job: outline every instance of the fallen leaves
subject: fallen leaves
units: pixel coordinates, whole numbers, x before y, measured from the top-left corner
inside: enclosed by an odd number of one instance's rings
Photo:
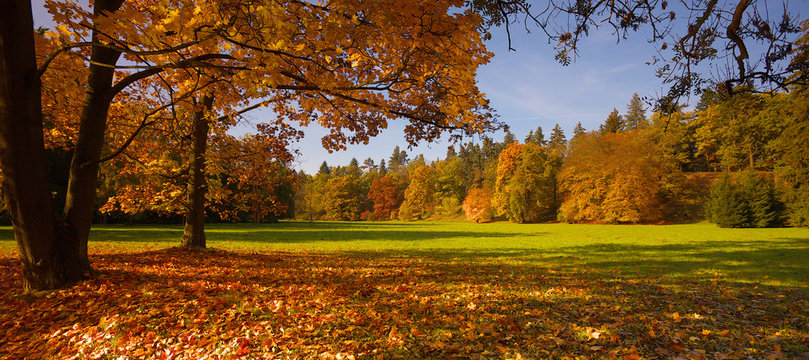
[[[549,268],[528,264],[512,264],[498,258],[468,257],[462,261],[436,252],[390,253],[252,253],[217,251],[194,252],[172,249],[141,253],[97,254],[91,257],[101,275],[69,289],[39,294],[20,294],[20,272],[13,257],[0,257],[0,328],[0,358],[40,358],[89,359],[123,358],[177,359],[300,358],[337,359],[368,358],[470,358],[475,359],[600,358],[623,359],[673,358],[690,359],[727,358],[795,358],[809,355],[809,322],[806,289],[764,288],[719,281],[718,285],[686,280],[619,278],[583,268]]]

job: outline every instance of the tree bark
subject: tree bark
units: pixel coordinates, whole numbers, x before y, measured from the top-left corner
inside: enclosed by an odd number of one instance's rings
[[[119,51],[100,46],[93,46],[91,52],[91,63],[89,67],[87,88],[79,121],[79,132],[71,163],[69,180],[63,216],[67,227],[66,238],[68,251],[77,253],[81,265],[86,270],[90,270],[87,248],[92,219],[95,208],[96,192],[99,163],[104,142],[108,113],[114,94],[111,90],[115,71],[114,67],[121,55]],[[104,12],[113,12],[119,9],[124,0],[97,0],[94,5],[94,15],[99,16]],[[94,43],[99,43],[100,35],[94,30],[92,37]]]
[[[206,248],[206,240],[204,231],[205,213],[205,198],[207,190],[207,183],[205,175],[205,155],[207,146],[209,127],[209,115],[212,108],[213,96],[203,95],[192,119],[192,150],[189,160],[189,181],[187,189],[187,207],[184,232],[182,238],[182,247],[200,249]]]
[[[80,279],[84,273],[77,265],[75,253],[67,252],[60,238],[60,223],[54,211],[53,200],[48,185],[43,133],[41,98],[41,83],[37,73],[31,6],[30,0],[0,0],[0,161],[3,171],[3,193],[12,221],[23,270],[25,290],[43,290],[59,288]]]

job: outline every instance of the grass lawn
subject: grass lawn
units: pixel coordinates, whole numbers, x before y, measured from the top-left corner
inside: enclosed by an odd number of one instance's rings
[[[192,252],[175,249],[183,229],[179,226],[96,226],[92,232],[91,259],[101,274],[72,288],[45,294],[20,294],[20,272],[11,228],[0,228],[0,327],[10,330],[0,336],[0,358],[41,357],[114,358],[243,358],[599,358],[809,358],[809,229],[721,229],[711,224],[655,226],[418,222],[408,223],[284,222],[264,225],[232,224],[209,225],[206,234],[212,251]]]

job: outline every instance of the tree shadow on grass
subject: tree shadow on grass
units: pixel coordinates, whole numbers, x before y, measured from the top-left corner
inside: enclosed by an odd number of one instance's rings
[[[436,231],[429,229],[407,230],[413,227],[387,226],[383,229],[378,229],[374,226],[361,225],[356,227],[346,226],[338,229],[331,227],[293,227],[294,231],[287,231],[274,227],[245,228],[229,227],[207,227],[206,236],[209,241],[228,241],[258,243],[283,243],[298,244],[312,242],[337,242],[375,240],[381,240],[395,242],[402,242],[430,240],[449,240],[459,238],[468,238],[473,236],[479,238],[503,238],[513,236],[512,234],[497,232],[486,232],[440,231],[441,227],[436,227]],[[131,242],[174,243],[178,242],[184,231],[180,228],[130,227],[122,228],[97,228],[92,229],[91,241]],[[534,233],[535,236],[541,236],[541,233]]]

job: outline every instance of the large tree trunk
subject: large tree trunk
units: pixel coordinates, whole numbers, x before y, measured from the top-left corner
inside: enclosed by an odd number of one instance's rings
[[[30,0],[2,0],[0,4],[0,163],[2,163],[4,196],[12,221],[24,274],[24,290],[42,290],[58,288],[77,280],[83,275],[73,253],[65,251],[63,242],[59,241],[59,222],[53,208],[53,201],[47,182],[46,158],[44,146],[41,101],[41,84],[37,71]]]
[[[192,150],[189,160],[189,181],[187,191],[187,206],[184,233],[182,237],[182,246],[188,248],[195,248],[199,249],[206,248],[206,240],[204,231],[205,213],[205,199],[207,188],[207,183],[205,175],[205,156],[208,138],[209,126],[209,116],[212,106],[213,98],[204,94],[196,109],[192,121],[191,133],[192,139]]]
[[[109,108],[114,96],[111,90],[115,71],[114,67],[121,53],[115,50],[100,46],[94,46],[91,51],[91,64],[89,68],[87,88],[80,117],[79,132],[71,163],[69,180],[63,216],[68,228],[67,235],[67,250],[78,254],[81,264],[86,270],[90,269],[87,248],[92,219],[95,207],[97,180],[100,159],[103,146]],[[99,0],[95,2],[94,13],[97,17],[104,12],[113,12],[119,9],[124,0]],[[93,42],[97,43],[100,39],[99,33],[93,31]]]

